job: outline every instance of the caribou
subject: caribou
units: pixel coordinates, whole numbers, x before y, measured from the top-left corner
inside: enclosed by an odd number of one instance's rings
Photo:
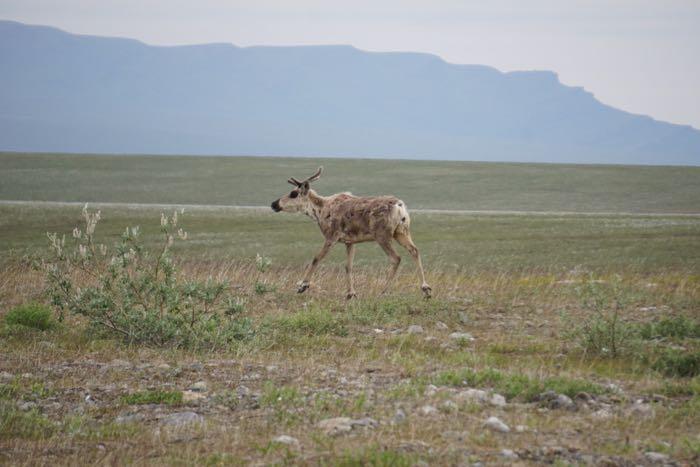
[[[302,181],[292,178],[287,181],[294,187],[292,191],[271,203],[271,207],[275,212],[304,213],[317,223],[324,237],[324,244],[307,268],[302,280],[298,286],[297,293],[303,293],[309,289],[311,278],[319,264],[337,242],[345,244],[347,255],[346,271],[347,279],[347,299],[356,298],[352,275],[355,244],[371,241],[377,242],[389,258],[391,264],[385,287],[381,293],[385,293],[391,285],[401,261],[393,245],[394,239],[408,251],[416,263],[421,283],[420,287],[425,297],[430,298],[432,290],[426,281],[419,251],[411,238],[409,213],[404,202],[393,196],[357,197],[348,192],[339,193],[328,196],[322,196],[310,188],[310,184],[320,178],[324,167],[319,167],[316,173]]]

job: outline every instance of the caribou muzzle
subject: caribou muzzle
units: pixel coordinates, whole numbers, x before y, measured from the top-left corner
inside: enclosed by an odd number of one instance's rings
[[[280,212],[282,209],[279,204],[279,198],[271,203],[271,208],[276,212]]]

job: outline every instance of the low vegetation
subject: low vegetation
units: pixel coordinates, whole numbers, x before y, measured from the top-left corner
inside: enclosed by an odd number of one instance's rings
[[[407,260],[389,295],[379,296],[385,259],[374,252],[356,266],[358,300],[340,300],[346,281],[341,259],[324,262],[308,295],[294,293],[305,262],[317,246],[315,235],[292,231],[284,250],[265,237],[272,215],[237,213],[222,221],[209,212],[185,213],[190,233],[181,232],[182,212],[165,215],[159,225],[153,211],[105,211],[98,220],[95,211],[57,210],[50,212],[17,207],[10,216],[18,221],[0,231],[0,239],[25,231],[22,247],[4,251],[1,281],[0,463],[73,465],[82,463],[380,465],[449,464],[645,464],[652,453],[689,466],[700,461],[699,302],[699,222],[635,218],[448,217],[423,215],[445,234],[446,242],[423,241],[434,298],[425,302],[416,291],[414,271]],[[39,215],[47,216],[39,224],[53,231],[50,250],[38,246],[47,238],[35,232]],[[645,234],[644,256],[634,248]],[[508,430],[487,422],[495,416]],[[281,220],[283,228],[302,225]],[[470,228],[470,239],[457,241]]]

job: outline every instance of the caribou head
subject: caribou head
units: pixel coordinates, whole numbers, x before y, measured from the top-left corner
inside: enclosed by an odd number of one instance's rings
[[[271,207],[275,212],[302,212],[306,210],[309,202],[308,197],[311,183],[319,179],[324,168],[320,166],[313,175],[302,181],[300,181],[293,177],[288,179],[288,183],[294,186],[292,191],[272,202]]]

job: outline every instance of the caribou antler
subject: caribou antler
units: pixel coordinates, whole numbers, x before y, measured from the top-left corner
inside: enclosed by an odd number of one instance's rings
[[[315,181],[319,179],[322,173],[323,169],[321,165],[317,170],[312,176],[308,178],[303,181],[299,181],[293,177],[292,176],[289,180],[288,178],[288,184],[289,183],[298,187],[299,187],[306,183],[310,183]]]

